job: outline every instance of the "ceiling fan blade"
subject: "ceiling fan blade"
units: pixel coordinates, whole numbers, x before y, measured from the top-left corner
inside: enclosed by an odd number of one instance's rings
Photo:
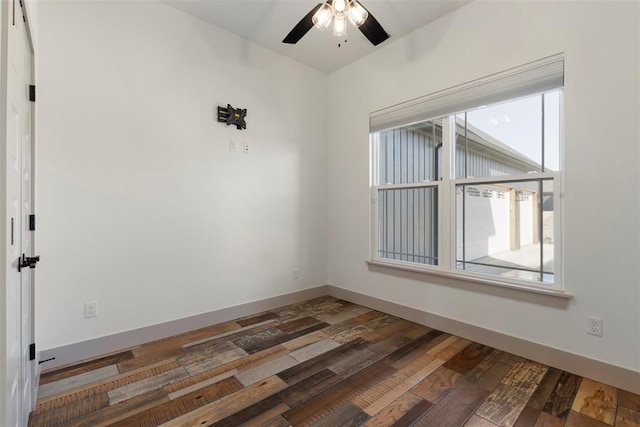
[[[314,25],[312,19],[317,10],[321,7],[322,3],[318,3],[306,16],[302,18],[283,40],[282,43],[294,44],[298,42]]]
[[[375,46],[385,41],[390,37],[381,25],[373,15],[367,10],[368,14],[368,18],[366,20],[359,28],[366,38]]]

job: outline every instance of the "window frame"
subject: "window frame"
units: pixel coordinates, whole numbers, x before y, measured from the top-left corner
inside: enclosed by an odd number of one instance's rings
[[[371,200],[370,223],[370,258],[367,262],[371,264],[409,271],[425,273],[504,287],[569,298],[572,296],[564,291],[563,246],[564,237],[563,228],[564,219],[562,201],[564,197],[563,175],[564,167],[564,86],[552,90],[559,90],[559,172],[542,172],[514,175],[468,178],[456,178],[455,161],[456,117],[460,112],[452,112],[445,117],[431,118],[425,117],[423,121],[442,119],[442,180],[400,184],[385,184],[379,182],[379,134],[381,130],[370,131],[370,196]],[[457,257],[456,190],[457,185],[480,185],[484,183],[535,181],[544,179],[553,181],[554,219],[553,229],[554,241],[554,283],[548,283],[468,271],[457,269]],[[437,188],[438,197],[437,224],[438,235],[437,242],[437,265],[431,265],[379,257],[379,239],[378,196],[381,191],[392,189],[421,188]],[[509,98],[497,103],[507,102],[519,98]],[[552,92],[546,90],[537,94]]]

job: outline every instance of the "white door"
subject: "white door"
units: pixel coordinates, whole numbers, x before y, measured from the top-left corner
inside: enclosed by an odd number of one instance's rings
[[[33,308],[31,274],[29,268],[18,271],[20,255],[32,256],[31,233],[27,230],[32,198],[31,151],[31,110],[28,97],[31,78],[32,53],[20,1],[3,1],[3,36],[7,41],[6,60],[6,164],[6,219],[7,223],[5,245],[6,260],[5,269],[6,277],[4,309],[5,336],[0,335],[5,342],[6,357],[4,367],[5,381],[3,393],[5,397],[4,408],[0,425],[12,426],[26,426],[29,412],[32,408],[32,372],[33,362],[29,360],[29,347],[33,334],[32,312]]]
[[[23,83],[24,87],[23,94],[23,107],[21,127],[21,239],[21,253],[28,257],[33,257],[33,233],[30,229],[29,215],[33,213],[32,200],[32,140],[31,136],[32,122],[31,108],[28,97],[29,95],[28,88],[31,81],[31,51],[25,31],[21,31],[24,35],[22,57],[17,60],[23,60]],[[32,318],[33,304],[33,284],[31,268],[22,268],[21,273],[21,378],[23,408],[21,414],[24,418],[22,425],[26,426],[28,419],[28,414],[33,408],[32,376],[34,361],[30,360],[30,346],[34,341],[34,334]]]

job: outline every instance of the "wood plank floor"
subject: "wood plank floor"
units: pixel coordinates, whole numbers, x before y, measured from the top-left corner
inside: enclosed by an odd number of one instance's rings
[[[370,309],[330,297],[323,297],[167,338],[82,363],[42,372],[37,405],[30,418],[29,426],[234,426],[428,426],[525,427],[560,426],[573,427],[640,426],[640,396]]]

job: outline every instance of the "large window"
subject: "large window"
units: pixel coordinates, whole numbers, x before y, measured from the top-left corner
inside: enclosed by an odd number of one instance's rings
[[[559,289],[560,244],[561,114],[563,71],[562,58],[553,57],[373,114],[371,119],[372,189],[372,257],[374,261],[509,284],[526,285],[555,289]]]

